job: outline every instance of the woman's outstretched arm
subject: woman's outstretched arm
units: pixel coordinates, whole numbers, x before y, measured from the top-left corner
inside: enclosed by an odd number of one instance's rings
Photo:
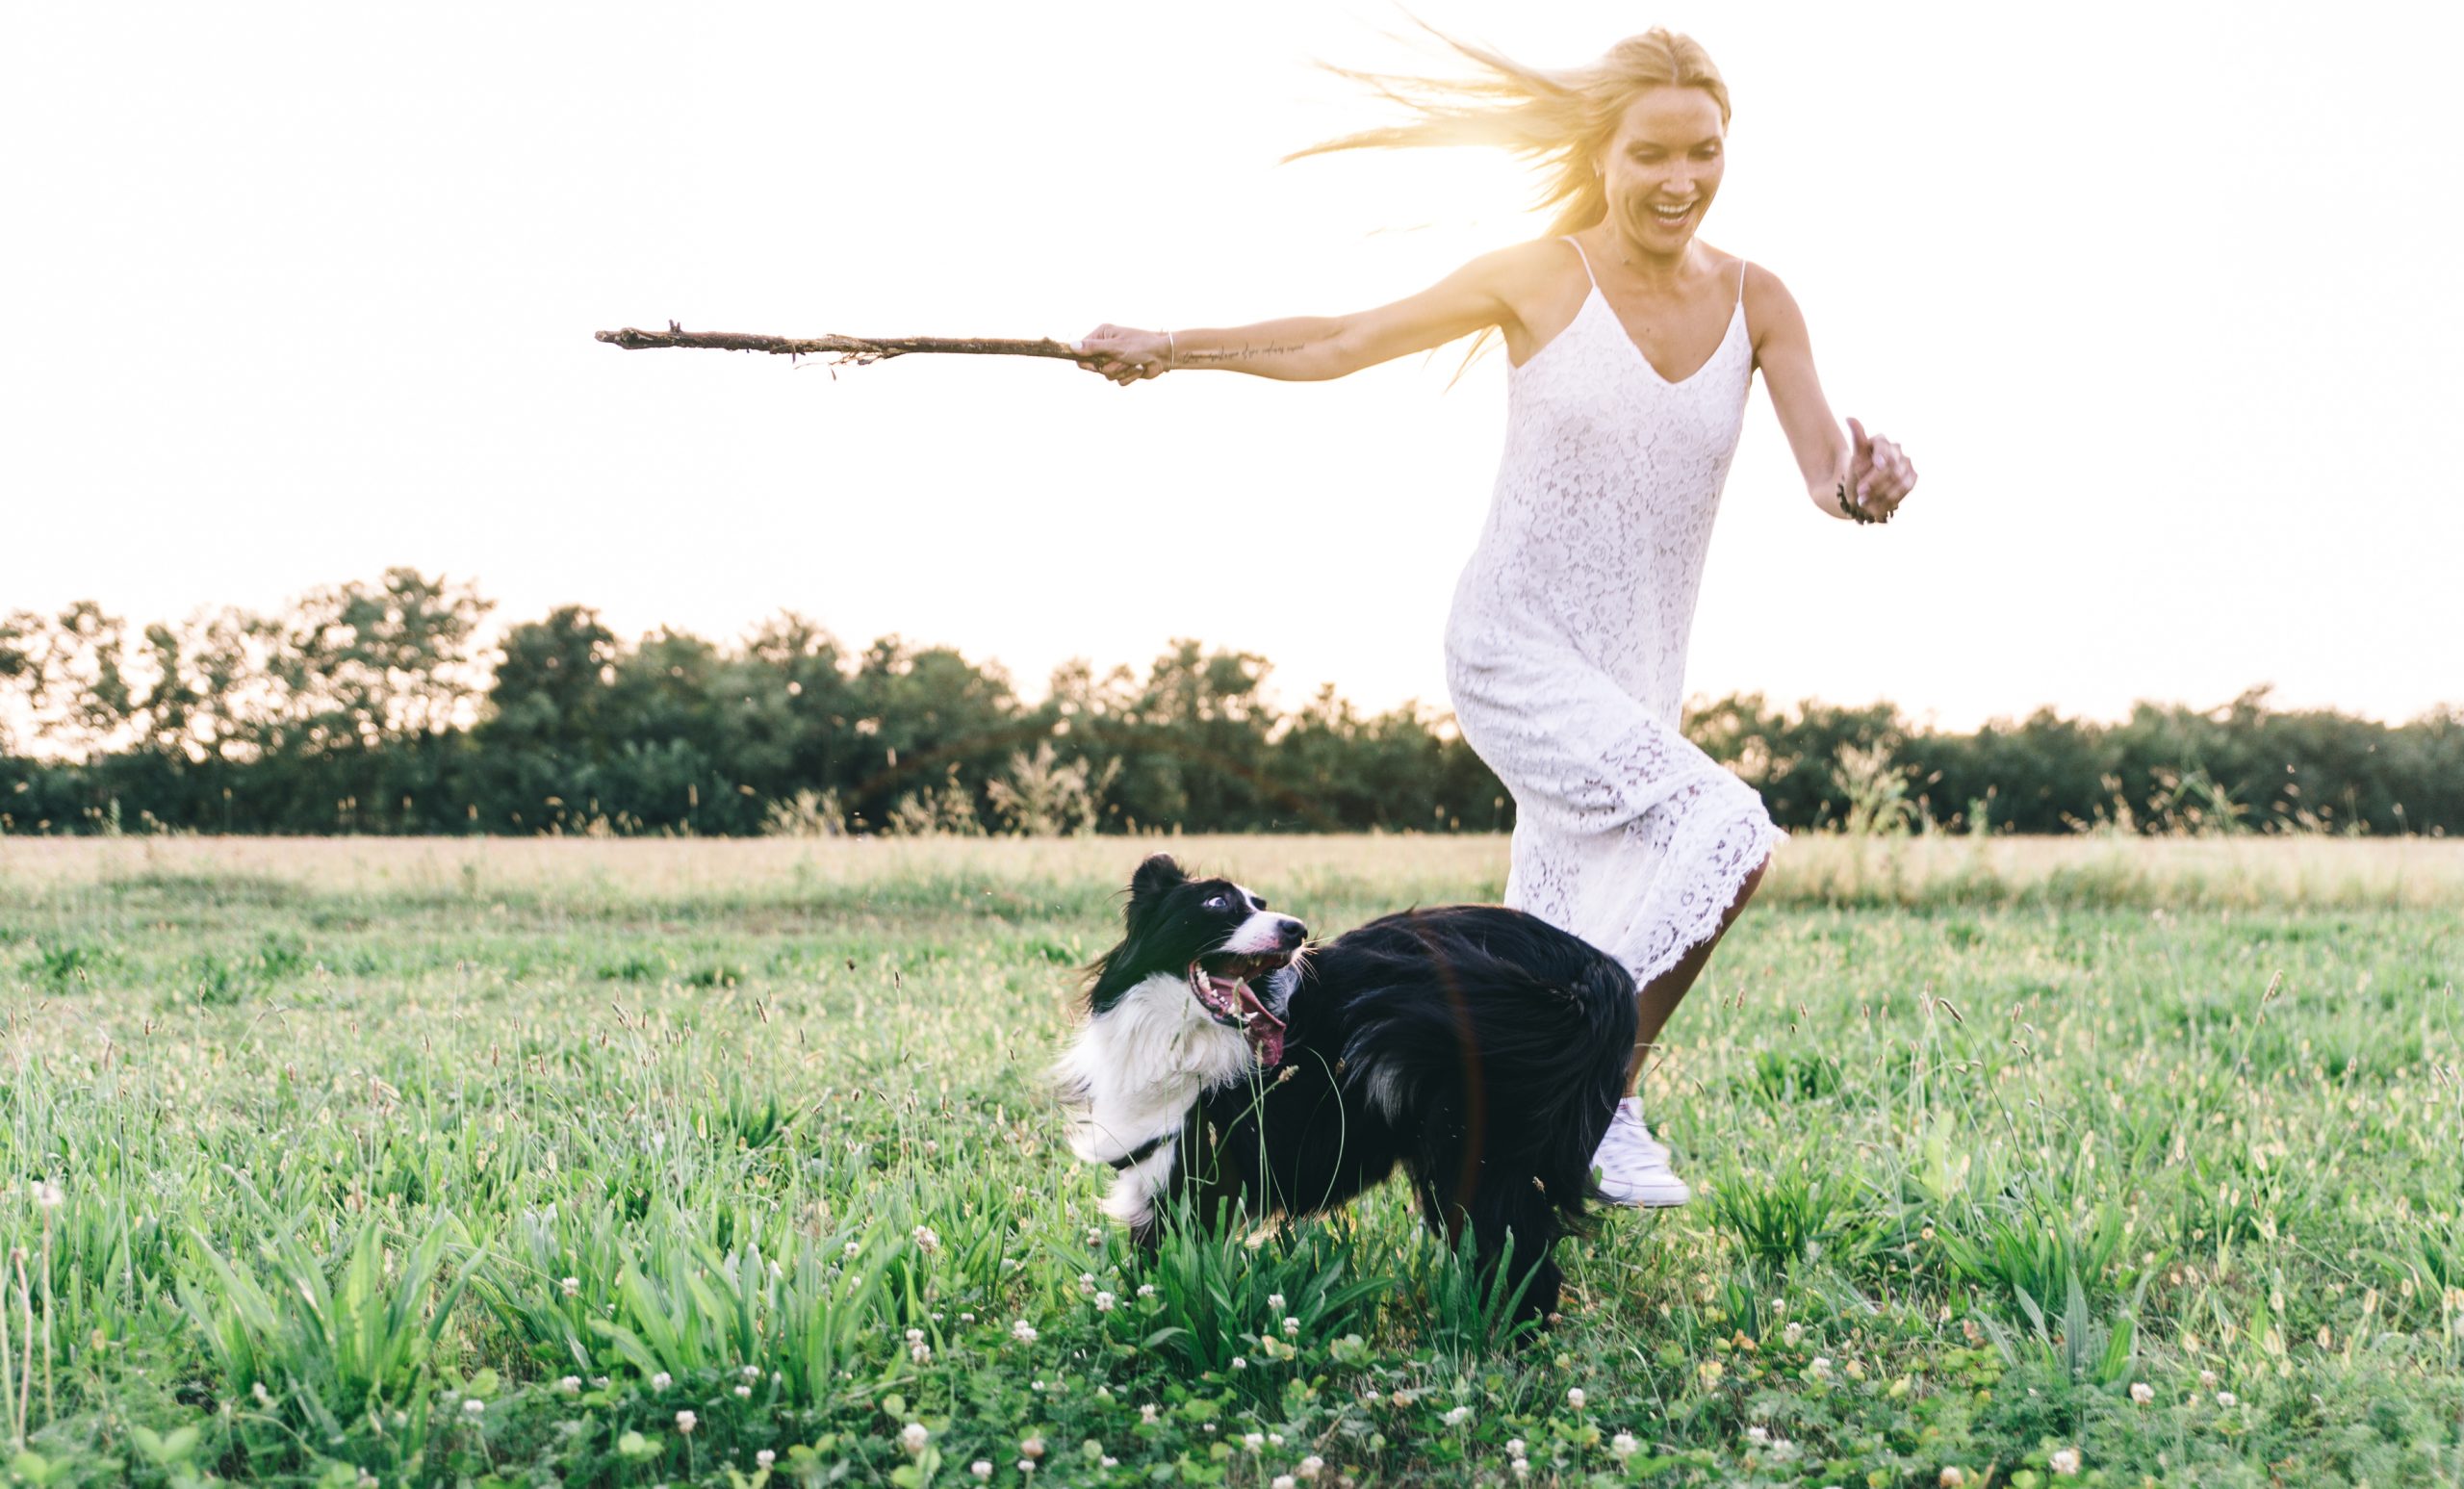
[[[1238,327],[1146,330],[1105,323],[1078,343],[1079,364],[1124,386],[1172,370],[1226,369],[1284,380],[1322,380],[1340,377],[1393,358],[1432,347],[1504,321],[1512,313],[1502,288],[1518,270],[1527,271],[1529,244],[1476,257],[1426,290],[1386,305],[1344,316],[1285,318]]]
[[[1916,482],[1915,470],[1901,449],[1881,435],[1869,436],[1853,417],[1844,433],[1829,407],[1814,368],[1808,328],[1801,311],[1779,277],[1757,266],[1750,266],[1746,290],[1748,320],[1759,327],[1755,353],[1777,415],[1806,480],[1809,497],[1825,514],[1845,520],[1855,515],[1839,506],[1842,484],[1867,520],[1886,519]]]

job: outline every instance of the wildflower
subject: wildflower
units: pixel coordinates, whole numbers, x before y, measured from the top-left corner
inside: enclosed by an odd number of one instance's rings
[[[64,1193],[61,1185],[48,1179],[34,1183],[33,1197],[38,1208],[46,1211],[59,1209],[64,1202]]]
[[[655,1392],[665,1392],[672,1385],[672,1377],[668,1373],[661,1371],[654,1374],[651,1380],[652,1389]]]
[[[1449,1426],[1458,1426],[1469,1418],[1472,1409],[1467,1405],[1458,1405],[1445,1412],[1443,1420]]]
[[[931,1227],[919,1224],[912,1228],[911,1239],[915,1247],[928,1255],[937,1253],[941,1245],[940,1239]]]
[[[572,1375],[567,1375],[559,1379],[557,1389],[563,1394],[571,1395],[578,1394],[581,1383],[579,1377]]]
[[[1519,1459],[1526,1455],[1527,1446],[1525,1440],[1518,1438],[1508,1439],[1505,1448],[1510,1457]]]
[[[1264,1444],[1264,1438],[1262,1433],[1253,1431],[1243,1435],[1243,1444],[1245,1448],[1253,1452],[1262,1450]]]
[[[1575,1387],[1568,1390],[1566,1397],[1569,1406],[1573,1409],[1578,1411],[1584,1408],[1586,1400],[1586,1395],[1582,1388]]]
[[[1245,1357],[1235,1356],[1230,1363],[1231,1369],[1236,1372],[1246,1371],[1247,1363]]]
[[[1019,1319],[1014,1322],[1011,1332],[1014,1338],[1022,1343],[1033,1343],[1038,1337],[1038,1332],[1025,1319]]]
[[[1304,1457],[1298,1468],[1298,1477],[1314,1481],[1321,1476],[1323,1469],[1323,1459],[1317,1455],[1313,1454]]]
[[[1944,1489],[1958,1489],[1967,1481],[1964,1470],[1957,1466],[1946,1466],[1938,1473],[1938,1483]]]
[[[1282,1332],[1288,1337],[1296,1337],[1300,1327],[1300,1321],[1296,1317],[1286,1317],[1282,1323]]]
[[[1518,1481],[1527,1478],[1529,1471],[1527,1460],[1521,1458],[1512,1459],[1510,1466],[1514,1476]]]
[[[1029,1459],[1040,1458],[1045,1452],[1045,1445],[1040,1436],[1030,1436],[1020,1443],[1020,1451]]]
[[[251,1391],[254,1398],[261,1406],[271,1406],[271,1397],[263,1381],[258,1381],[252,1384]]]
[[[1032,1476],[1037,1466],[1035,1460],[1022,1458],[1017,1462],[1017,1467],[1021,1474],[1027,1476]]]
[[[959,1316],[959,1322],[962,1324],[970,1324],[976,1322],[976,1316],[971,1312],[962,1312]]]
[[[979,1459],[971,1463],[969,1472],[977,1480],[988,1481],[992,1475],[993,1465],[988,1460]]]
[[[1392,1404],[1398,1408],[1408,1407],[1412,1401],[1412,1398],[1408,1392],[1399,1388],[1393,1392],[1390,1398]]]
[[[1804,1333],[1803,1324],[1792,1321],[1784,1326],[1782,1335],[1784,1345],[1793,1348],[1802,1341]]]
[[[698,1417],[690,1408],[677,1411],[675,1422],[678,1431],[688,1436],[698,1425]]]
[[[2216,1389],[2218,1382],[2218,1377],[2213,1370],[2202,1370],[2199,1373],[2198,1379],[2202,1389],[2212,1391]]]
[[[1275,1314],[1281,1314],[1286,1306],[1286,1299],[1284,1295],[1278,1292],[1270,1295],[1267,1301],[1269,1312]]]
[[[485,1402],[477,1398],[465,1399],[462,1407],[464,1413],[469,1416],[478,1416],[484,1412]]]
[[[1079,1290],[1082,1296],[1091,1296],[1096,1292],[1096,1280],[1091,1272],[1082,1272],[1078,1280]]]
[[[1759,1425],[1749,1427],[1747,1434],[1748,1440],[1756,1446],[1767,1446],[1771,1439],[1767,1429]]]
[[[580,1285],[578,1277],[568,1275],[561,1280],[560,1287],[562,1295],[569,1297],[578,1296]]]
[[[1832,1372],[1833,1363],[1829,1357],[1817,1356],[1812,1361],[1810,1368],[1812,1374],[1816,1379],[1828,1379]]]
[[[1622,1464],[1638,1450],[1639,1445],[1636,1439],[1630,1433],[1621,1431],[1611,1439],[1610,1450],[1613,1456]]]
[[[1098,1291],[1094,1296],[1094,1307],[1100,1313],[1108,1313],[1114,1310],[1116,1300],[1115,1295],[1108,1291]]]
[[[851,1259],[860,1255],[862,1248],[860,1242],[855,1241],[847,1242],[843,1249],[846,1257]]]
[[[2136,1382],[2130,1388],[2129,1394],[2132,1400],[2136,1403],[2143,1405],[2152,1402],[2154,1396],[2153,1388],[2144,1382]]]
[[[752,1390],[749,1385],[739,1384],[732,1388],[732,1393],[738,1399],[748,1399],[752,1394]]]
[[[1707,1360],[1698,1365],[1698,1373],[1706,1386],[1716,1386],[1725,1374],[1725,1368],[1718,1360]]]
[[[742,1367],[739,1373],[742,1379],[748,1383],[757,1381],[761,1373],[760,1368],[757,1365],[748,1364]]]
[[[930,1432],[922,1424],[911,1422],[905,1425],[900,1435],[901,1445],[910,1455],[920,1455],[924,1450],[930,1439]]]
[[[1142,1425],[1154,1425],[1158,1419],[1158,1407],[1151,1403],[1144,1403],[1141,1405],[1142,1421]]]
[[[1270,1445],[1280,1448],[1284,1446],[1285,1440],[1281,1432],[1270,1432],[1267,1434]]]
[[[1157,1291],[1154,1285],[1150,1284],[1142,1284],[1137,1291],[1137,1296],[1142,1298],[1153,1297]]]
[[[2220,1391],[2216,1394],[2216,1402],[2220,1407],[2230,1409],[2238,1404],[2238,1399],[2233,1392],[2226,1391]]]
[[[757,1451],[756,1455],[756,1461],[758,1468],[766,1469],[772,1466],[776,1460],[776,1453],[773,1450],[764,1449]]]
[[[2056,1450],[2050,1456],[2050,1467],[2055,1475],[2066,1476],[2079,1475],[2081,1469],[2082,1459],[2080,1451],[2074,1447]]]
[[[1099,1466],[1107,1470],[1117,1466],[1118,1461],[1116,1457],[1107,1454],[1099,1455]]]
[[[1271,1482],[1271,1489],[1296,1489],[1296,1481],[1293,1475],[1279,1475]]]

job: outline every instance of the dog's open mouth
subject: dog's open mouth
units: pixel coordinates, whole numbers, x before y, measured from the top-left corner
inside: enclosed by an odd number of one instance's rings
[[[1250,985],[1249,978],[1276,971],[1289,963],[1290,954],[1218,955],[1202,957],[1188,968],[1188,982],[1194,995],[1219,1024],[1242,1029],[1262,1064],[1270,1066],[1280,1061],[1285,1036],[1285,1022],[1267,1009]]]

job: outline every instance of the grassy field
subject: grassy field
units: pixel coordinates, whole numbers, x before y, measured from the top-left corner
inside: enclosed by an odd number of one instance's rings
[[[1112,940],[1131,841],[0,841],[0,1243],[23,1252],[0,1276],[0,1463],[23,1483],[399,1482],[1227,1483],[2272,1484],[2464,1483],[2464,844],[2335,840],[1795,842],[1672,1029],[1650,1106],[1701,1197],[1681,1212],[1613,1216],[1572,1254],[1564,1322],[1518,1345],[1391,1192],[1338,1219],[1250,1238],[1179,1235],[1149,1264],[1097,1222],[1099,1179],[1063,1150],[1037,1075],[1065,1030],[1074,969]],[[1236,875],[1327,934],[1406,903],[1498,897],[1505,855],[1500,838],[1174,839],[1185,862]]]

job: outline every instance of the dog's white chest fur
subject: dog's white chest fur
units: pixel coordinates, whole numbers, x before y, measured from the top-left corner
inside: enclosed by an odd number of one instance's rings
[[[1121,1170],[1103,1205],[1107,1213],[1130,1225],[1146,1221],[1156,1191],[1170,1170],[1176,1134],[1189,1109],[1205,1090],[1243,1078],[1254,1067],[1254,1057],[1243,1032],[1215,1022],[1196,1002],[1183,978],[1159,972],[1133,987],[1106,1012],[1089,1019],[1052,1072],[1068,1114],[1067,1137],[1073,1152],[1085,1161],[1114,1163],[1154,1139],[1165,1138],[1146,1157]]]

